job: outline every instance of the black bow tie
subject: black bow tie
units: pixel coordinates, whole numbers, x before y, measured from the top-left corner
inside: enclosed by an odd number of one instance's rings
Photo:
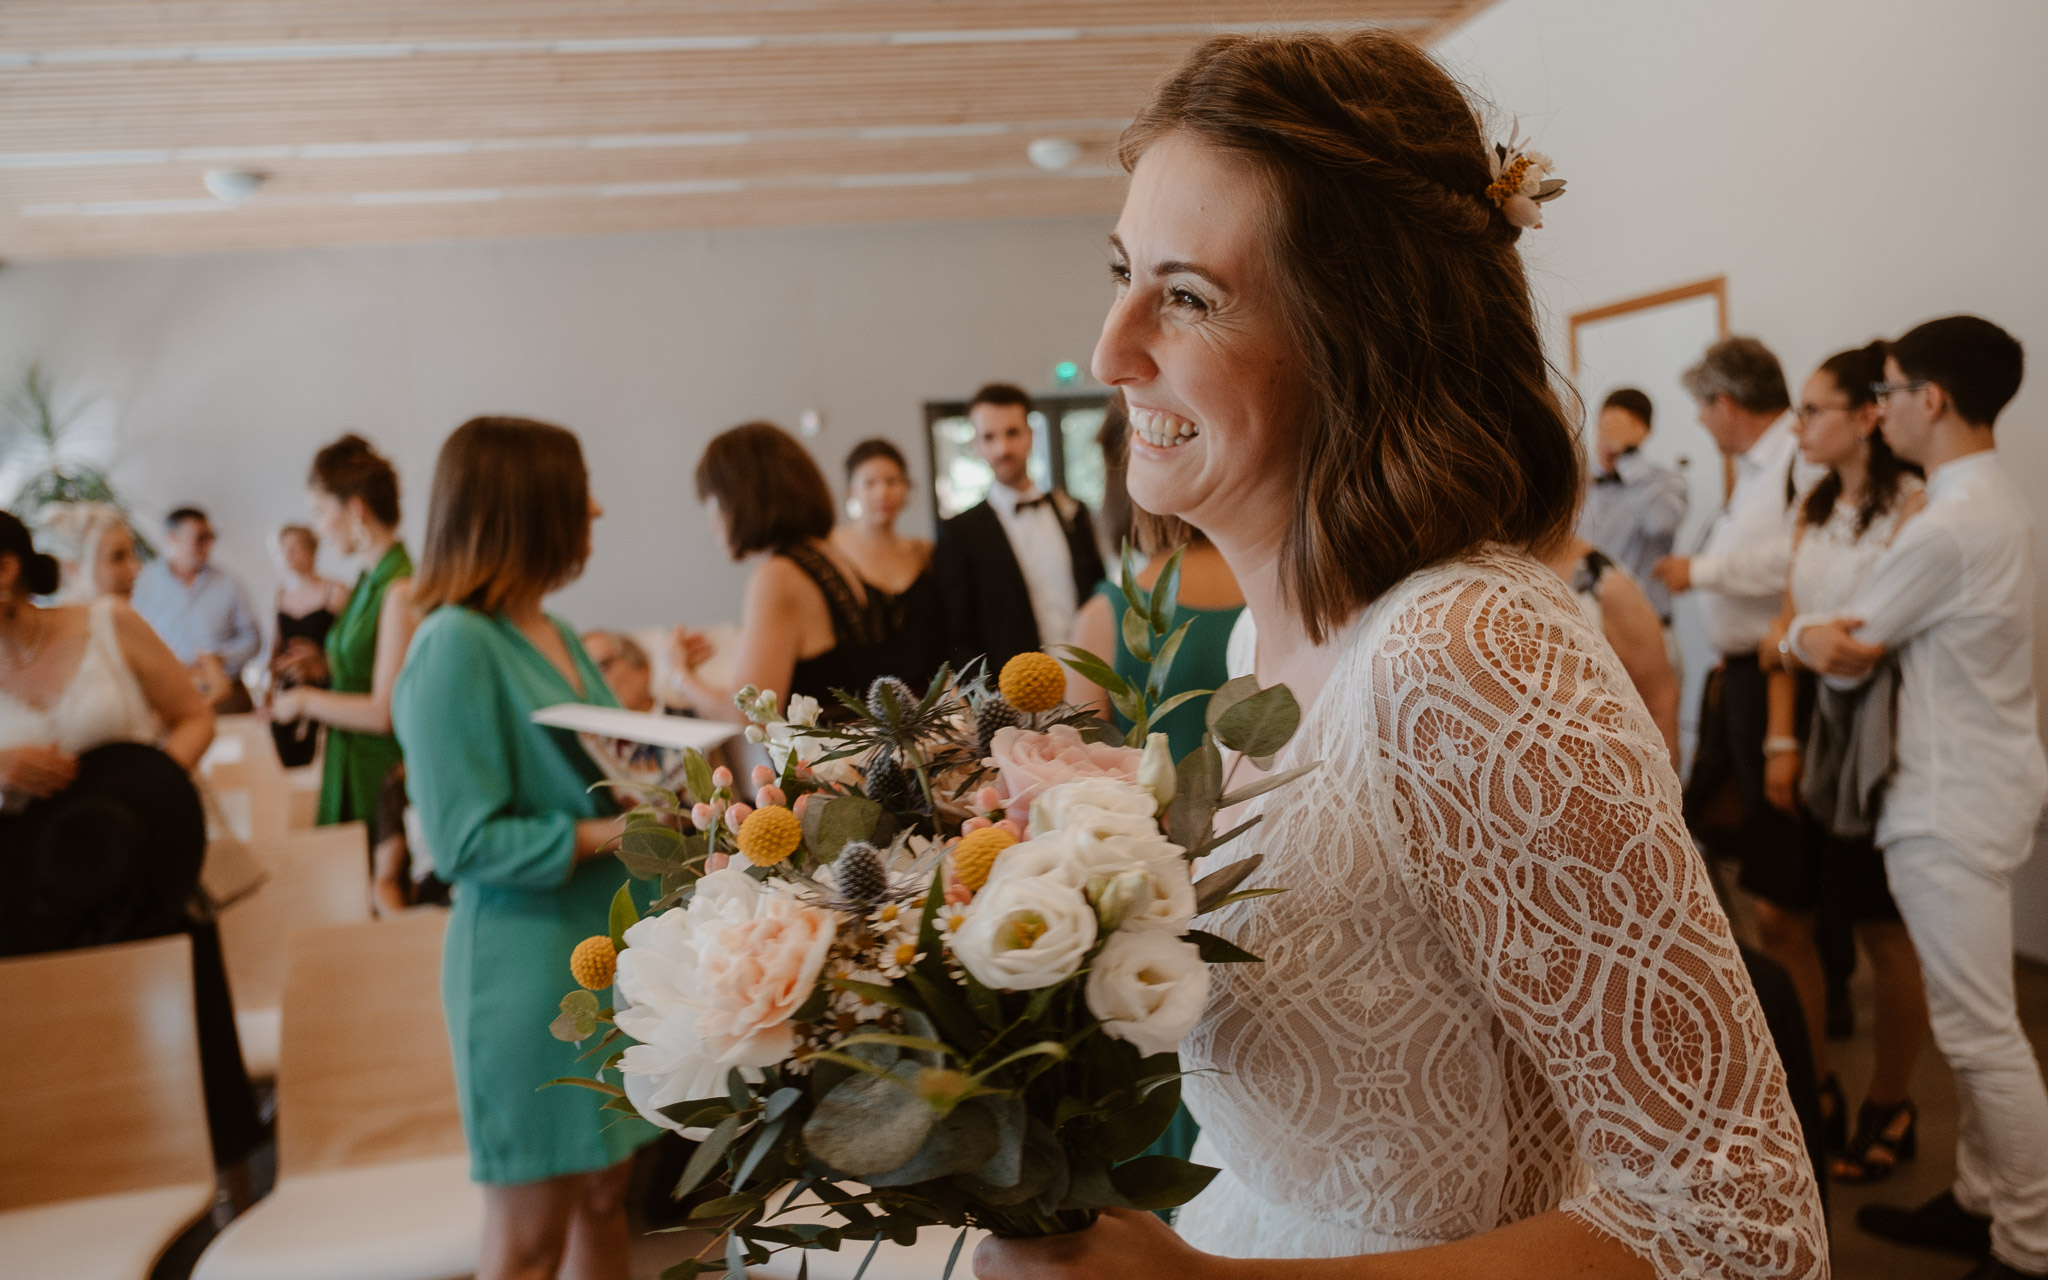
[[[1015,503],[1014,512],[1020,513],[1041,506],[1051,508],[1053,501],[1051,494],[1046,493],[1030,499],[1020,499]]]

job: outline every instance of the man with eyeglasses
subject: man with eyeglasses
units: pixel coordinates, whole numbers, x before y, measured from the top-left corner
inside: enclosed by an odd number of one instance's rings
[[[1921,959],[1934,1039],[1954,1070],[1960,1105],[1955,1181],[1951,1190],[1916,1208],[1866,1204],[1857,1215],[1864,1229],[1899,1242],[1983,1256],[1967,1280],[2048,1276],[2048,1092],[2017,1012],[2013,966],[2011,874],[2029,855],[2048,789],[2034,684],[2032,520],[2028,503],[2000,464],[1992,425],[2023,379],[2023,349],[2008,333],[1977,316],[1954,316],[1924,323],[1893,343],[1877,393],[1885,409],[1884,435],[1897,454],[1926,468],[1928,504],[1873,567],[1844,617],[1794,619],[1785,648],[1837,686],[1854,687],[1890,653],[1900,664],[1894,770],[1882,799],[1877,834],[1891,889]]]
[[[187,506],[172,511],[165,521],[165,555],[140,572],[133,591],[132,605],[191,671],[205,696],[220,710],[248,710],[248,694],[238,677],[244,666],[260,652],[262,640],[258,624],[239,582],[209,561],[216,536],[205,511]]]

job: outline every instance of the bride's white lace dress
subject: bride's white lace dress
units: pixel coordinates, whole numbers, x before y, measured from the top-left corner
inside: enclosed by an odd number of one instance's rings
[[[1268,861],[1252,882],[1288,886],[1289,893],[1225,908],[1206,926],[1265,958],[1264,965],[1219,966],[1209,1011],[1184,1048],[1185,1096],[1204,1133],[1195,1158],[1225,1170],[1177,1219],[1191,1244],[1233,1257],[1356,1255],[1451,1242],[1558,1206],[1650,1258],[1661,1275],[1825,1276],[1825,1221],[1782,1071],[1726,920],[1681,820],[1679,788],[1662,740],[1611,651],[1548,569],[1503,549],[1414,574],[1367,609],[1279,767],[1321,760],[1315,779],[1255,801],[1264,822],[1203,869],[1263,850]]]

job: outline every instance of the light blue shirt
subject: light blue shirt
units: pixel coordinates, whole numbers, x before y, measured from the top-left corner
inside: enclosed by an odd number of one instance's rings
[[[1670,620],[1671,603],[1668,591],[1650,571],[1655,562],[1671,553],[1676,532],[1687,514],[1689,499],[1686,479],[1677,471],[1657,465],[1632,449],[1620,455],[1612,472],[1591,476],[1578,524],[1578,535],[1629,571],[1641,585],[1661,619]]]
[[[215,653],[232,678],[262,649],[259,625],[238,582],[211,564],[201,570],[189,586],[177,578],[162,559],[150,563],[139,575],[132,596],[132,607],[151,625],[180,661],[189,665],[204,653]]]

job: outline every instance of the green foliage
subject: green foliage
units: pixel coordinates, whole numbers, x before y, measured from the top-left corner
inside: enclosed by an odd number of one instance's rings
[[[600,1007],[596,995],[590,991],[579,988],[563,996],[559,1005],[560,1013],[551,1023],[549,1029],[552,1035],[559,1040],[577,1043],[595,1033]]]
[[[0,464],[18,462],[25,472],[15,492],[7,497],[6,506],[30,524],[47,505],[98,501],[128,511],[101,467],[68,456],[66,436],[77,415],[58,410],[50,377],[38,364],[31,364],[0,415]],[[130,518],[130,524],[143,559],[154,558],[154,549]]]

